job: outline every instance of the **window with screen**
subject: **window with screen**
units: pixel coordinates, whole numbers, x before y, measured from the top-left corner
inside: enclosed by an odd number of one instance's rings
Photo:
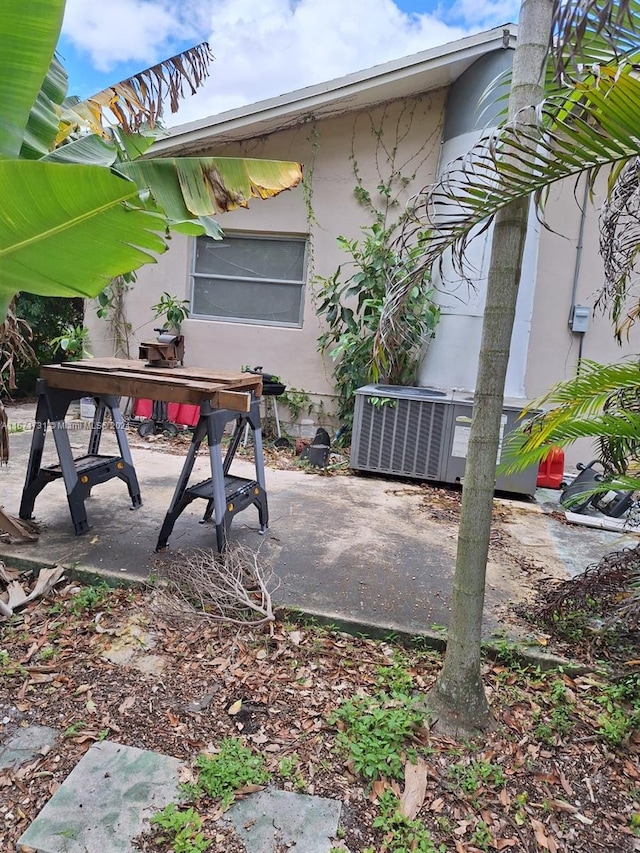
[[[217,241],[205,236],[196,239],[192,295],[192,316],[231,321],[298,327],[302,325],[306,260],[306,242],[305,238],[237,235],[228,235]]]

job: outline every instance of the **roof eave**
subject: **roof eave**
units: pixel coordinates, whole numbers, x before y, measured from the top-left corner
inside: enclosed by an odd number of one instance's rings
[[[324,118],[368,108],[376,104],[440,88],[451,84],[477,59],[493,50],[514,48],[517,29],[512,23],[503,26],[355,73],[173,128],[168,136],[155,142],[150,152],[160,156],[194,152],[213,142],[220,144],[263,135],[312,119]]]

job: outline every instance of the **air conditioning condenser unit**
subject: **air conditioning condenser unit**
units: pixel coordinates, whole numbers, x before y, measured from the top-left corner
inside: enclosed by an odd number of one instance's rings
[[[372,384],[357,389],[351,451],[351,467],[355,470],[449,483],[463,483],[473,406],[473,395],[427,388]],[[537,467],[533,466],[525,471],[497,478],[496,490],[531,495],[536,491]],[[502,413],[500,455],[503,438],[515,427],[521,416],[524,402],[520,400],[505,400]]]

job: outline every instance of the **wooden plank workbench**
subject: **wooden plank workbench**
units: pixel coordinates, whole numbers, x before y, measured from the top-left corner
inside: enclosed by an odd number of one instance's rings
[[[50,388],[74,391],[85,396],[114,395],[196,405],[208,401],[212,407],[248,412],[250,407],[252,394],[258,399],[262,394],[262,376],[248,373],[236,373],[196,367],[159,368],[146,366],[145,361],[110,358],[96,358],[41,367],[41,378],[45,380]]]

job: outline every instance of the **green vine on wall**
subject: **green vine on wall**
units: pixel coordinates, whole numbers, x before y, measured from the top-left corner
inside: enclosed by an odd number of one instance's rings
[[[374,157],[377,184],[374,190],[366,186],[355,152],[358,118],[354,124],[351,159],[356,183],[354,189],[356,199],[372,220],[372,224],[361,227],[362,237],[358,239],[337,238],[338,245],[350,258],[329,277],[316,279],[318,285],[316,313],[325,320],[327,329],[318,337],[318,351],[329,354],[334,362],[333,380],[337,396],[337,416],[345,428],[343,435],[350,435],[353,419],[356,389],[373,381],[395,385],[415,384],[420,361],[426,347],[434,334],[440,315],[428,272],[417,281],[397,323],[398,335],[389,349],[393,354],[384,366],[384,375],[376,375],[373,366],[373,347],[389,285],[414,272],[429,236],[427,232],[419,234],[416,243],[400,253],[396,240],[407,213],[393,214],[400,206],[401,197],[431,153],[437,138],[436,130],[422,142],[418,149],[402,158],[401,151],[414,123],[421,100],[415,99],[403,105],[394,124],[389,117],[389,105],[381,110],[377,120],[371,115],[366,116],[376,143]]]
[[[354,123],[351,144],[351,158],[356,183],[354,194],[360,205],[394,237],[406,218],[406,212],[401,213],[395,221],[390,221],[391,213],[399,208],[402,194],[415,179],[418,172],[431,155],[439,137],[437,126],[425,139],[417,150],[402,158],[400,152],[414,125],[419,107],[423,106],[423,99],[416,98],[405,101],[395,121],[389,117],[391,106],[385,104],[378,119],[371,113],[360,114]],[[361,118],[367,121],[372,135],[376,142],[374,160],[377,177],[376,198],[365,185],[356,153],[358,123]]]
[[[309,133],[306,139],[311,149],[309,160],[305,162],[302,189],[303,199],[306,211],[308,232],[307,249],[307,275],[309,280],[313,280],[314,272],[314,263],[315,259],[313,226],[319,225],[313,206],[313,180],[317,155],[320,145],[320,135],[314,120]]]
[[[135,272],[116,277],[110,283],[98,296],[98,307],[96,311],[98,317],[107,321],[113,345],[114,356],[119,357],[130,358],[130,336],[132,332],[132,326],[127,317],[126,308],[126,296],[135,280]]]

